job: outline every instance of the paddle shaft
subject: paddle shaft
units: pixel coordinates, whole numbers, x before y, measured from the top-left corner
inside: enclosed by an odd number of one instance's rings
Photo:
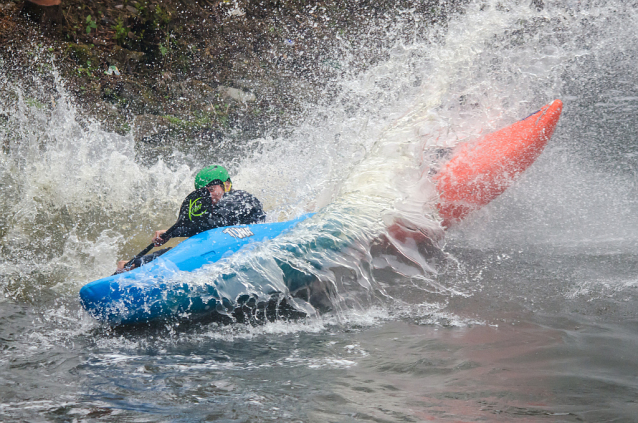
[[[125,264],[122,269],[126,269],[133,264],[133,263],[136,259],[140,258],[146,254],[155,247],[155,243],[151,243],[139,253]],[[163,239],[163,240],[167,240],[167,238],[170,238],[170,234],[168,230],[167,232],[166,232],[159,237]],[[117,274],[119,272],[117,272],[113,274]]]

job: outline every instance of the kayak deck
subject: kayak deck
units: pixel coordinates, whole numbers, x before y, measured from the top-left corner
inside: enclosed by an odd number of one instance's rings
[[[223,311],[236,306],[235,301],[241,301],[243,295],[247,295],[244,300],[249,301],[250,295],[242,292],[242,286],[228,292],[234,301],[225,296],[221,297],[215,284],[195,287],[184,283],[179,284],[169,283],[178,272],[191,272],[204,266],[218,261],[254,244],[271,239],[289,230],[313,214],[307,214],[291,221],[216,228],[196,235],[187,239],[155,260],[131,271],[106,277],[87,284],[80,291],[81,304],[94,318],[114,324],[125,324],[152,320],[159,317],[173,316],[180,313],[218,310]],[[193,290],[204,291],[193,296]]]

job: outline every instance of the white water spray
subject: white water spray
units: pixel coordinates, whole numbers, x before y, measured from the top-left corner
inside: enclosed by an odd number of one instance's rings
[[[230,165],[235,187],[255,193],[263,202],[271,221],[289,219],[301,213],[325,209],[315,230],[322,230],[321,220],[338,216],[357,245],[356,254],[318,255],[328,268],[334,264],[352,270],[365,290],[381,291],[369,269],[369,246],[394,223],[412,226],[438,239],[442,236],[434,208],[436,193],[425,174],[436,159],[431,150],[452,146],[513,122],[565,91],[565,73],[574,70],[570,66],[585,55],[592,54],[578,33],[584,15],[601,28],[604,21],[615,17],[610,6],[548,5],[540,12],[530,8],[526,1],[504,7],[497,1],[469,3],[465,14],[453,17],[446,27],[432,27],[430,35],[407,42],[399,36],[384,51],[385,59],[364,72],[332,84],[330,90],[339,94],[328,104],[308,106],[312,113],[285,137],[254,140],[254,155],[236,158]],[[176,150],[169,164],[161,160],[148,166],[138,162],[133,139],[101,130],[99,124],[81,117],[58,80],[51,104],[33,101],[20,84],[3,77],[0,85],[6,94],[0,105],[0,114],[9,117],[2,125],[1,140],[5,148],[0,164],[3,180],[2,288],[13,298],[26,297],[43,285],[72,294],[84,283],[110,272],[115,260],[134,253],[147,243],[153,230],[170,225],[184,196],[191,190],[192,178],[203,158],[188,157]],[[413,246],[394,245],[417,268],[426,285],[433,283],[428,276],[437,270]],[[636,17],[630,13],[620,19],[629,22]],[[330,278],[335,275],[323,272],[320,278]],[[297,233],[301,237],[322,236]]]

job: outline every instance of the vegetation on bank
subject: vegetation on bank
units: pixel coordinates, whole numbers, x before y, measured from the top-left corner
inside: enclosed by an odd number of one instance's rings
[[[215,140],[234,128],[251,137],[293,122],[302,116],[304,102],[317,101],[332,94],[325,83],[346,72],[357,72],[379,59],[378,46],[383,40],[393,18],[408,11],[417,28],[443,21],[462,1],[414,0],[311,1],[307,0],[100,0],[94,1],[62,0],[60,5],[42,7],[23,1],[12,0],[0,3],[0,59],[12,63],[3,67],[11,78],[23,78],[25,74],[54,65],[84,110],[114,131],[125,132],[134,127],[138,141],[157,142],[178,138],[186,139]],[[47,56],[36,65],[31,61],[35,50],[40,57]],[[46,103],[49,99],[40,97],[37,102]]]

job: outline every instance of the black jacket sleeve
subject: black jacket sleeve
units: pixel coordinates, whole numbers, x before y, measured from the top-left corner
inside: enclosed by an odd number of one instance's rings
[[[265,214],[263,211],[262,206],[258,199],[245,191],[233,190],[225,195],[214,208],[208,220],[209,229],[218,227],[258,223],[265,221]]]

